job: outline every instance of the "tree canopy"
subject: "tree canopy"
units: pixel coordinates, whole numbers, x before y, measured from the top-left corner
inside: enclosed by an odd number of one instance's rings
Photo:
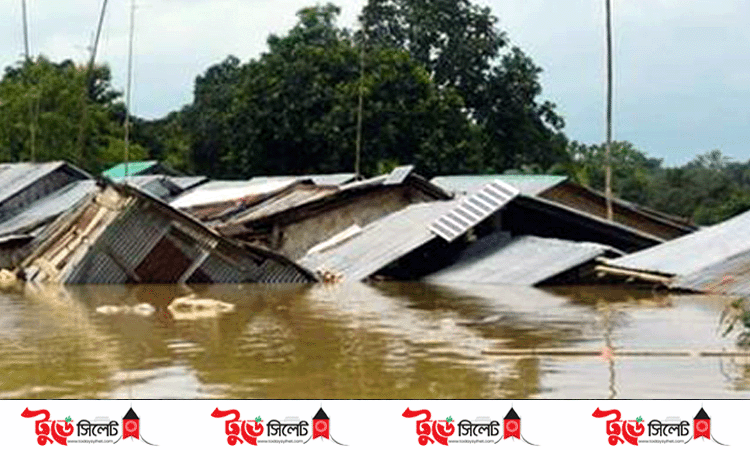
[[[7,68],[0,82],[0,159],[4,161],[16,161],[64,159],[74,162],[83,168],[97,173],[102,169],[121,161],[124,153],[124,130],[122,124],[124,117],[124,107],[117,100],[121,95],[111,87],[111,75],[108,66],[98,66],[93,69],[91,88],[86,91],[86,69],[68,60],[56,64],[42,56],[35,60],[25,61]],[[84,117],[85,145],[86,155],[82,154],[78,139],[79,128]],[[131,152],[133,158],[142,158],[147,154],[142,147],[135,145]],[[84,116],[82,108],[82,99],[88,101],[88,113]]]

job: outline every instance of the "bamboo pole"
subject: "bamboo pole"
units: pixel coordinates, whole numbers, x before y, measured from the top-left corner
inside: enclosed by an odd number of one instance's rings
[[[611,0],[605,0],[606,8],[606,24],[607,46],[607,89],[606,124],[607,129],[606,134],[605,163],[605,190],[607,219],[613,221],[611,178],[611,147],[612,125],[612,80],[613,76],[612,71],[612,35],[611,12]]]
[[[750,357],[750,351],[704,350],[674,349],[614,349],[610,352],[612,357],[689,357],[693,358],[704,357]],[[528,349],[489,349],[481,351],[483,355],[510,357],[532,357],[536,356],[551,357],[599,357],[604,355],[603,349],[579,348],[532,348]]]
[[[130,30],[129,41],[127,78],[126,101],[125,130],[124,144],[125,178],[126,182],[129,175],[129,152],[130,130],[130,117],[131,95],[132,73],[132,59],[133,49],[134,29],[135,7],[135,1],[131,0]]]

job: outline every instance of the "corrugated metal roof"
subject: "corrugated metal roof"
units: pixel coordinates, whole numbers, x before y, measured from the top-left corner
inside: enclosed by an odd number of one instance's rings
[[[388,176],[383,183],[385,185],[397,185],[403,183],[406,179],[414,170],[414,165],[408,165],[406,166],[401,166],[394,169]]]
[[[357,175],[353,173],[337,173],[335,174],[317,174],[294,176],[287,176],[283,175],[279,176],[271,176],[255,177],[251,178],[251,181],[260,181],[293,180],[310,180],[315,184],[321,186],[335,186],[342,185],[355,180]]]
[[[471,195],[464,197],[456,208],[433,222],[428,229],[447,241],[451,242],[501,208],[519,194],[518,190],[511,186],[498,180],[494,180]]]
[[[130,185],[110,185],[97,191],[97,195],[71,209],[51,225],[34,241],[36,245],[22,266],[26,280],[44,280],[68,283],[121,283],[127,281],[150,283],[267,282],[294,282],[315,281],[314,275],[282,256],[268,250],[247,245],[241,246],[220,236],[193,218],[176,210],[150,194]]]
[[[476,191],[494,180],[499,180],[509,184],[517,189],[524,195],[535,196],[567,180],[567,176],[541,175],[499,175],[465,175],[441,176],[433,178],[431,182],[449,192],[460,194],[467,194]]]
[[[59,162],[39,163],[8,163],[0,164],[0,204],[29,186],[43,177],[62,167],[66,163]]]
[[[644,250],[612,260],[608,264],[613,266],[668,275],[683,276],[722,262],[736,255],[750,250],[750,211],[718,224],[704,228],[698,231]]]
[[[155,160],[151,160],[149,161],[134,161],[126,163],[121,163],[101,173],[101,175],[111,179],[116,179],[125,177],[126,167],[127,165],[127,175],[132,176],[142,173],[156,166],[159,162]]]
[[[272,197],[231,218],[231,223],[243,223],[256,220],[289,210],[296,207],[321,199],[339,191],[334,187],[325,187],[305,185],[298,185],[296,189],[291,190]]]
[[[256,196],[267,195],[286,188],[297,182],[297,179],[282,179],[266,180],[260,179],[244,181],[211,181],[203,184],[183,194],[170,203],[172,207],[179,208],[189,208],[231,201]]]
[[[485,237],[474,243],[462,253],[456,263],[427,277],[426,280],[431,282],[504,284],[533,286],[587,262],[608,252],[619,252],[612,248],[601,244],[576,242],[531,236],[523,236],[512,238],[506,233],[496,233]]]
[[[96,182],[93,180],[82,180],[70,184],[47,196],[35,202],[17,214],[0,223],[0,236],[10,234],[25,233],[34,229],[43,224],[52,220],[60,214],[73,207],[87,195],[96,191]]]
[[[671,287],[701,292],[745,296],[750,295],[750,250],[736,255],[700,270],[677,278],[671,283]]]
[[[369,224],[359,234],[324,252],[308,254],[298,261],[301,265],[311,270],[331,271],[342,275],[347,280],[363,280],[387,265],[437,237],[427,228],[429,224],[458,205],[461,201],[439,201],[412,205]]]
[[[141,175],[125,178],[121,178],[113,179],[113,181],[125,183],[129,184],[149,193],[161,199],[166,200],[176,194],[176,191],[181,191],[178,187],[169,182],[165,175]]]
[[[192,188],[208,180],[208,178],[204,176],[167,176],[168,180],[177,186],[184,191]]]

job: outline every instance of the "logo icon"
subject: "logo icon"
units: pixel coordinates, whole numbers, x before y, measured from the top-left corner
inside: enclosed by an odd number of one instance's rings
[[[96,417],[92,421],[85,419],[74,421],[70,415],[66,416],[64,420],[50,420],[51,415],[48,410],[30,410],[26,408],[20,415],[26,418],[38,418],[35,422],[35,432],[37,436],[37,443],[42,446],[47,444],[58,443],[65,446],[72,444],[114,444],[125,438],[140,440],[149,445],[154,445],[144,439],[140,431],[140,420],[131,407],[123,418],[122,425],[122,433],[120,437],[120,423],[107,417]]]
[[[244,443],[256,446],[260,444],[269,444],[290,443],[305,444],[317,438],[324,438],[342,446],[346,445],[335,440],[330,430],[330,418],[321,407],[312,419],[312,426],[307,420],[301,420],[297,417],[288,417],[281,421],[272,418],[264,428],[260,415],[253,420],[240,420],[240,412],[235,409],[223,411],[217,408],[211,413],[212,417],[218,418],[231,417],[226,419],[225,428],[228,445],[234,445]],[[306,440],[298,439],[309,436]]]
[[[650,420],[647,427],[643,425],[645,423],[641,415],[634,420],[621,420],[621,412],[615,409],[602,411],[598,407],[591,416],[601,418],[615,416],[606,422],[606,430],[608,437],[608,443],[613,446],[627,442],[632,445],[656,443],[687,443],[698,438],[709,439],[720,445],[725,445],[718,441],[712,436],[710,418],[702,407],[693,419],[693,436],[690,438],[690,424],[688,420],[683,420],[674,417],[668,418],[663,422],[657,419]],[[640,438],[643,436],[648,438]]]
[[[418,438],[418,443],[423,446],[436,443],[446,446],[450,443],[496,444],[505,439],[512,438],[521,440],[527,444],[537,446],[525,439],[521,433],[521,419],[512,407],[503,419],[502,430],[502,435],[499,422],[488,417],[477,417],[474,422],[466,419],[460,420],[455,426],[453,416],[449,416],[444,420],[431,420],[432,415],[430,411],[425,409],[413,411],[408,408],[402,413],[402,417],[411,418],[424,417],[420,420],[417,420],[416,427]],[[453,438],[457,430],[457,436]]]

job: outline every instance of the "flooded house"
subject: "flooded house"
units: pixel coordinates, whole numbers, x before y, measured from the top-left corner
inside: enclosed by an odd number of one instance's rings
[[[213,225],[222,235],[265,246],[294,260],[302,257],[309,249],[347,229],[360,228],[410,205],[450,199],[450,195],[414,172],[412,165],[395,168],[392,172],[374,178],[337,185],[322,185],[295,181],[251,206],[234,212]]]
[[[315,276],[286,258],[268,250],[247,245],[240,245],[224,238],[206,227],[197,220],[176,210],[157,198],[130,185],[104,182],[82,202],[59,217],[33,240],[30,254],[20,265],[19,276],[28,281],[70,283],[235,283],[259,282],[282,283],[315,281]]]
[[[0,164],[0,268],[11,268],[23,258],[28,244],[47,224],[64,211],[72,206],[84,196],[87,191],[93,187],[94,182],[88,174],[72,165],[60,161],[41,163],[8,163]]]
[[[54,192],[75,181],[90,179],[90,175],[74,166],[62,161],[55,162],[35,163],[6,163],[0,164],[0,220],[6,219],[32,203]]]
[[[750,256],[750,212],[745,212],[718,224],[704,228],[693,233],[635,253],[607,260],[597,268],[604,279],[616,282],[630,283],[637,282],[663,285],[678,289],[700,292],[745,295],[750,295]]]
[[[298,260],[300,264],[323,275],[327,279],[365,280],[375,278],[409,280],[424,279],[437,281],[535,285],[553,280],[572,282],[589,281],[595,276],[594,267],[599,257],[613,257],[655,245],[663,241],[655,237],[545,199],[524,195],[510,184],[497,180],[470,194],[450,201],[441,201],[412,205],[372,223],[359,230],[347,231],[315,247]]]
[[[516,187],[524,195],[548,200],[602,218],[606,218],[606,198],[602,193],[576,183],[565,176],[545,175],[506,174],[502,175],[466,175],[433,177],[432,182],[457,195],[465,195],[479,189],[488,182],[497,179]],[[691,233],[698,228],[688,219],[667,214],[617,198],[612,198],[613,221],[660,239],[669,240]]]

